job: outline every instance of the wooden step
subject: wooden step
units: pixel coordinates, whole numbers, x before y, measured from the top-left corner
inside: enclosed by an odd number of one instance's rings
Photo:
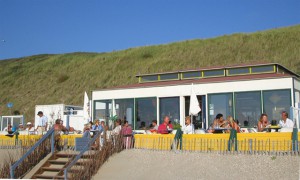
[[[50,164],[52,165],[46,167],[42,167],[40,168],[44,171],[54,171],[58,172],[62,170],[60,169],[64,169],[64,164]]]
[[[64,179],[64,176],[58,176],[44,175],[43,175],[38,174],[34,176],[34,178],[39,179],[55,179],[53,178],[58,179]]]

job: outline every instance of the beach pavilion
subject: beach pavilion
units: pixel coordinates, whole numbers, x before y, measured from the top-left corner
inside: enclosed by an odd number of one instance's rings
[[[264,64],[256,64],[212,67],[161,73],[145,74],[137,75],[138,83],[114,88],[97,90],[92,91],[92,116],[93,120],[98,119],[108,121],[114,117],[127,120],[135,130],[142,129],[149,126],[152,120],[157,120],[160,125],[165,114],[170,116],[172,123],[183,125],[185,116],[189,116],[189,110],[191,91],[192,86],[198,99],[201,110],[197,116],[193,116],[193,122],[196,128],[208,128],[218,113],[222,113],[225,117],[229,115],[233,116],[239,123],[243,127],[255,127],[261,114],[265,113],[269,116],[269,121],[274,120],[278,121],[281,117],[281,112],[285,111],[289,112],[291,106],[298,107],[300,100],[300,76],[281,65],[276,63],[268,63]]]

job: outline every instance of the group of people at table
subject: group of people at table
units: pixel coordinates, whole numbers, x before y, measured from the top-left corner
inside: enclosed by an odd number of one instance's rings
[[[232,116],[228,116],[225,120],[222,114],[217,114],[215,119],[206,132],[209,133],[215,133],[219,132],[220,128],[223,132],[229,133],[231,129],[235,129],[238,133],[243,132],[238,123],[234,120]],[[163,120],[163,123],[158,126],[156,120],[152,120],[152,128],[149,130],[151,133],[168,134],[172,132],[173,128],[172,124],[170,122],[170,118],[166,115]],[[266,131],[270,129],[271,125],[268,119],[268,115],[264,113],[262,114],[261,114],[260,118],[257,124],[257,132],[261,132]],[[290,119],[288,117],[288,113],[284,110],[281,114],[281,119],[276,127],[277,129],[280,128],[293,128],[294,126],[294,122]],[[191,122],[191,118],[192,117],[188,116],[185,119],[185,125],[180,129],[182,130],[184,134],[194,134],[195,132],[194,126]]]

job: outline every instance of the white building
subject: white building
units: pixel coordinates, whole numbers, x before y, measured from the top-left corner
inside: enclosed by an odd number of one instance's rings
[[[152,74],[137,75],[139,83],[110,89],[105,89],[92,91],[92,109],[93,119],[103,119],[107,121],[115,114],[121,119],[127,119],[134,129],[138,129],[144,124],[148,127],[152,120],[157,120],[161,124],[163,116],[169,115],[172,122],[177,122],[183,125],[185,116],[188,116],[189,110],[189,103],[191,91],[191,84],[194,83],[193,87],[199,101],[202,110],[197,117],[193,117],[196,128],[207,128],[218,113],[222,113],[225,117],[231,115],[243,126],[253,127],[257,125],[257,121],[262,113],[266,113],[270,120],[280,120],[282,110],[289,112],[290,106],[300,102],[300,84],[299,75],[276,63],[262,64],[218,67]]]

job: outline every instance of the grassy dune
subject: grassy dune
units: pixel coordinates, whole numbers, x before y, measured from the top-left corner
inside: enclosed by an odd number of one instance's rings
[[[21,58],[0,61],[0,82],[1,86],[0,97],[0,107],[2,111],[1,115],[5,115],[10,114],[6,106],[9,101],[14,103],[13,111],[18,110],[21,114],[25,114],[27,121],[33,120],[34,116],[34,108],[36,104],[44,104],[61,103],[79,105],[83,105],[83,93],[86,91],[128,84],[137,83],[136,74],[160,72],[220,65],[229,65],[258,62],[274,62],[282,64],[296,73],[300,74],[300,25],[248,34],[234,34],[208,39],[198,39],[161,45],[132,48],[126,50],[107,53],[76,53],[52,55],[44,54]]]

